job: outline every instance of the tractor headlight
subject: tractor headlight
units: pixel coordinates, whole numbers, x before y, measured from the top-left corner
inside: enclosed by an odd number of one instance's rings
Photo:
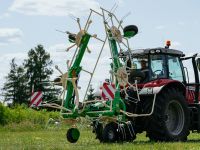
[[[155,50],[151,50],[150,53],[153,54],[155,53]]]
[[[156,53],[160,53],[162,51],[158,49],[154,51],[156,51]]]

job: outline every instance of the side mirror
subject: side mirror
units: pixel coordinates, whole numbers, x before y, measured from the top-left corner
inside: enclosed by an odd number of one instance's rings
[[[124,37],[130,38],[134,36],[138,33],[138,27],[134,25],[129,25],[125,27],[123,31],[124,33]]]
[[[198,59],[196,61],[197,67],[200,73],[200,58],[196,58]]]

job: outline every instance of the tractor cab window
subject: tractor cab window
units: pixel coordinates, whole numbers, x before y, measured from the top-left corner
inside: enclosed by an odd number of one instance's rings
[[[138,58],[133,58],[132,60],[132,64],[131,68],[134,69],[141,69],[139,70],[143,69],[146,69],[148,66],[148,61],[147,57],[140,57]]]
[[[129,73],[129,81],[132,85],[135,81],[136,79],[138,83],[144,83],[148,81],[149,80],[149,76],[148,61],[148,55],[142,55],[140,56],[136,56],[132,58],[131,67],[131,69],[129,71],[130,75]]]
[[[169,78],[175,80],[177,80],[182,82],[183,80],[183,76],[180,63],[179,60],[179,58],[174,56],[168,56],[168,60],[169,74]]]
[[[166,67],[165,56],[163,55],[150,55],[150,67],[151,71],[150,72],[151,76],[150,74],[150,79],[153,80],[160,78],[167,78]]]

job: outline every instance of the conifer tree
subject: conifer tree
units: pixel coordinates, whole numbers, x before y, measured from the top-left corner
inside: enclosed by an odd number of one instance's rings
[[[13,58],[10,64],[11,68],[10,67],[10,71],[6,77],[6,81],[3,88],[4,101],[10,101],[14,103],[12,104],[20,104],[24,103],[27,104],[29,99],[28,100],[27,87],[27,81],[28,81],[25,75],[25,72],[23,67],[22,66],[18,66],[15,62],[15,59]]]
[[[42,91],[43,93],[43,101],[47,101],[49,100],[56,99],[56,98],[59,93],[59,89],[53,88],[52,87],[50,83],[50,76],[52,75],[53,71],[52,67],[51,69],[52,61],[50,58],[50,54],[46,52],[43,46],[41,45],[36,45],[38,46],[33,49],[31,49],[28,53],[28,59],[26,59],[24,65],[26,70],[26,74],[29,81],[28,84],[29,91],[29,95],[31,95],[31,93],[33,90],[32,88],[34,87],[34,91]]]

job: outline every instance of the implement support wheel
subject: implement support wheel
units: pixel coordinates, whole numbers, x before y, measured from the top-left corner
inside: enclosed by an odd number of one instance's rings
[[[76,143],[78,140],[80,136],[80,133],[78,129],[76,128],[70,128],[67,132],[66,136],[67,140],[71,143]]]

